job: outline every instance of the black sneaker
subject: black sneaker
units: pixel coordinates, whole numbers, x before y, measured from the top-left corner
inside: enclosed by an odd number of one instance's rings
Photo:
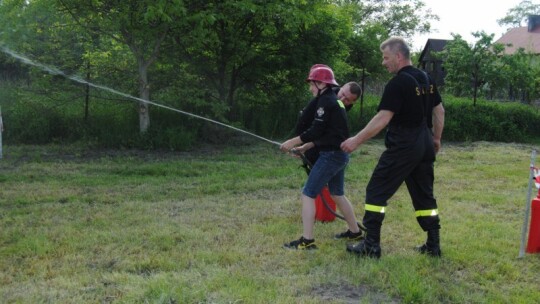
[[[283,248],[287,249],[304,250],[312,250],[317,249],[317,247],[314,241],[315,240],[308,240],[306,239],[302,236],[300,239],[292,241],[292,242],[284,244]]]
[[[381,256],[381,249],[379,245],[367,245],[366,240],[362,240],[357,244],[348,244],[347,247],[347,251],[358,255],[362,257],[370,257],[379,259]]]
[[[433,257],[441,257],[442,255],[442,251],[441,253],[440,247],[436,247],[432,248],[427,246],[427,244],[422,244],[424,245],[418,246],[415,249],[415,250],[422,254],[426,254]]]
[[[345,232],[343,232],[335,235],[334,238],[335,240],[339,240],[344,239],[349,241],[353,241],[360,240],[364,237],[362,232],[360,229],[358,232],[354,233],[349,230],[351,229],[349,229]]]

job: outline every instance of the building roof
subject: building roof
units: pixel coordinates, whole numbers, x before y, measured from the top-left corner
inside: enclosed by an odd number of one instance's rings
[[[523,48],[526,52],[536,54],[540,54],[540,25],[529,31],[529,27],[525,26],[511,29],[499,39],[494,43],[502,44],[506,45],[504,54],[514,54],[519,48]]]
[[[438,52],[443,51],[446,44],[451,40],[437,39],[428,39],[424,48],[421,53],[419,57],[420,62],[424,60],[431,52]]]

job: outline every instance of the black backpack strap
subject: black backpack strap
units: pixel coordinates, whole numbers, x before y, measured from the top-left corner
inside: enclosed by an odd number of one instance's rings
[[[422,89],[421,94],[422,95],[429,96],[430,88],[430,83],[429,78],[426,72],[419,70],[421,73],[425,81],[423,84],[420,84],[416,78],[412,75],[409,73],[404,71],[400,71],[399,74],[402,74],[407,76],[414,80],[418,88]]]
[[[430,97],[431,87],[429,77],[425,71],[419,70],[425,81],[422,85],[418,81],[414,76],[409,73],[404,71],[400,71],[399,74],[405,75],[414,80],[418,89],[420,90],[420,94],[423,100],[422,109],[426,121],[429,128],[433,127],[432,126],[432,117],[431,119],[432,111],[432,107],[430,101]]]

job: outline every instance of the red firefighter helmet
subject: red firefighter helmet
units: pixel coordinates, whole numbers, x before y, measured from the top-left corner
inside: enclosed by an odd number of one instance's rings
[[[317,81],[321,82],[335,86],[339,86],[334,77],[334,74],[331,68],[326,65],[322,64],[316,64],[311,67],[308,77],[305,81]]]

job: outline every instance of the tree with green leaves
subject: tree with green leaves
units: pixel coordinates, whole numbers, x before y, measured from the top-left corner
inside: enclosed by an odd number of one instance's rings
[[[82,59],[87,46],[84,41],[88,38],[84,32],[73,30],[69,16],[59,13],[55,7],[50,5],[50,2],[37,0],[33,1],[13,0],[0,2],[0,38],[1,44],[12,51],[63,71],[67,74],[73,74],[84,69],[85,65]],[[60,107],[73,100],[71,96],[62,93],[73,89],[74,84],[68,81],[62,81],[57,77],[39,77],[43,72],[31,69],[27,67],[18,67],[22,71],[26,71],[26,89],[20,92],[21,99],[28,102],[27,107],[34,109],[37,113]],[[88,114],[86,106],[85,119]]]
[[[488,99],[492,100],[496,98],[496,96],[500,96],[508,85],[510,74],[504,72],[508,67],[507,62],[505,62],[504,47],[499,44],[491,44],[491,50],[492,56],[490,57],[492,61],[490,62],[485,62],[483,69],[484,80],[480,92]]]
[[[184,106],[189,102],[198,102],[196,109],[209,109],[217,118],[232,122],[242,122],[247,125],[254,124],[258,125],[272,117],[262,115],[263,111],[270,111],[277,115],[294,112],[293,117],[285,119],[290,122],[295,118],[297,111],[306,100],[307,91],[303,85],[308,70],[314,63],[325,63],[335,68],[347,54],[346,40],[350,35],[350,25],[345,16],[341,15],[335,6],[321,0],[311,1],[287,0],[258,1],[260,0],[224,1],[213,0],[202,3],[198,1],[186,1],[188,12],[187,22],[184,26],[173,29],[174,49],[170,54],[170,62],[188,71],[186,75],[197,75],[191,82],[189,87],[180,87],[179,95],[191,96],[191,101],[183,100]],[[182,75],[178,75],[174,81],[179,83],[183,81]],[[210,103],[211,107],[203,106]]]
[[[498,59],[497,55],[493,51],[492,45],[494,34],[489,35],[483,32],[474,32],[473,36],[478,39],[474,44],[470,45],[459,34],[452,34],[454,39],[448,43],[443,52],[444,60],[444,66],[447,71],[447,75],[445,79],[446,88],[456,96],[473,96],[473,104],[476,105],[479,89],[490,80],[489,76],[490,68]]]
[[[505,56],[501,59],[506,63],[507,68],[509,89],[509,98],[513,100],[517,97],[523,102],[530,102],[534,96],[538,96],[539,87],[538,74],[540,66],[537,54],[527,54],[524,49],[519,49],[517,52],[509,56]],[[516,6],[512,8],[507,12],[506,16],[498,20],[498,24],[502,26],[506,25],[512,28],[517,27],[526,26],[530,15],[540,15],[540,3],[536,3],[527,0],[521,2]]]
[[[390,35],[407,35],[426,28],[428,18],[418,0],[381,1],[269,0],[219,0],[203,1],[189,0],[127,1],[33,0],[1,0],[0,5],[0,41],[14,45],[16,50],[39,62],[56,66],[67,74],[112,87],[145,100],[165,101],[171,106],[250,128],[262,133],[283,130],[296,119],[296,114],[309,96],[303,84],[310,65],[324,63],[332,66],[340,82],[384,76],[378,52],[380,41]],[[32,89],[24,90],[28,100],[53,108],[62,103],[69,103],[80,112],[80,106],[71,101],[85,100],[85,120],[89,117],[90,96],[106,101],[117,100],[104,93],[56,76],[41,77],[44,73],[31,69],[29,80]],[[100,107],[99,118],[112,117],[121,112],[123,126],[134,125],[133,120],[139,118],[139,130],[147,139],[167,128],[162,111],[154,110],[156,130],[151,128],[147,102],[140,102],[136,111],[125,111],[132,105],[95,102],[91,105]],[[199,131],[196,125],[174,117],[169,120],[177,129],[179,124],[195,134]],[[46,98],[36,97],[35,92],[45,92]],[[54,115],[65,115],[60,111],[53,110]]]
[[[410,37],[416,33],[428,33],[431,27],[430,21],[439,19],[437,15],[433,14],[423,1],[415,0],[384,1],[376,0],[363,1],[357,0],[337,0],[336,2],[342,9],[343,14],[350,16],[353,28],[353,32],[348,43],[350,51],[346,62],[352,67],[352,71],[348,75],[359,82],[364,90],[367,79],[387,75],[387,70],[382,67],[379,47],[381,42],[392,35]],[[362,115],[364,96],[360,97],[360,111]]]
[[[519,27],[527,25],[529,15],[540,15],[540,3],[533,3],[533,1],[525,0],[526,1],[521,1],[518,5],[512,8],[507,12],[506,16],[502,18],[497,20],[498,24],[502,26],[508,25],[511,28]]]
[[[129,48],[135,61],[137,68],[139,96],[143,101],[139,102],[139,127],[141,132],[146,132],[150,124],[150,116],[148,103],[150,92],[150,81],[148,77],[149,69],[158,58],[162,44],[169,35],[172,28],[183,21],[186,15],[186,10],[182,0],[166,0],[152,1],[130,0],[100,1],[56,0],[58,7],[67,14],[69,14],[82,30],[87,32],[91,35],[103,35],[116,42]]]
[[[518,51],[511,55],[506,55],[501,57],[501,61],[504,62],[504,69],[500,69],[498,72],[507,76],[506,78],[507,82],[500,86],[502,88],[508,88],[508,97],[512,100],[519,100],[525,103],[530,103],[535,96],[537,97],[539,89],[538,82],[540,68],[540,65],[534,63],[536,59],[536,55],[525,52],[523,49],[518,49]]]

